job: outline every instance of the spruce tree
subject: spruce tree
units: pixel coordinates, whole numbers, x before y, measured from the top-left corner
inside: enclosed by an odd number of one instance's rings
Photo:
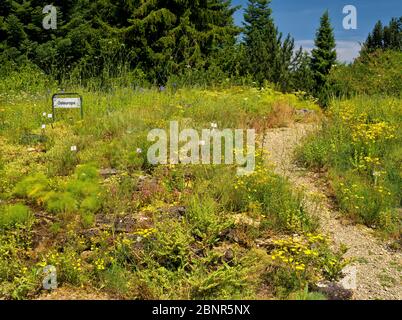
[[[270,7],[271,0],[249,0],[247,8],[244,17],[244,42],[246,53],[244,57],[244,64],[246,73],[252,76],[255,81],[260,85],[266,80],[275,84],[279,90],[286,91],[292,89],[292,66],[294,58],[294,39],[289,35],[282,42],[282,35],[278,30],[274,23],[272,16],[272,10]]]
[[[269,7],[271,0],[250,0],[244,16],[244,40],[246,48],[246,69],[260,85],[266,80],[274,82],[276,80],[277,72],[277,60],[279,56],[280,47],[280,43],[278,40],[278,32],[273,21],[271,8]]]
[[[309,54],[300,47],[298,51],[295,54],[291,66],[291,82],[293,90],[303,91],[306,93],[311,93],[314,88],[314,83],[313,76],[311,68],[311,58]]]
[[[10,51],[15,56],[27,56],[47,72],[55,70],[71,71],[75,69],[81,76],[95,76],[107,69],[116,69],[120,63],[128,64],[132,69],[138,68],[145,72],[153,83],[164,83],[171,74],[178,73],[189,66],[193,68],[206,68],[218,54],[228,46],[234,46],[240,29],[234,25],[233,14],[237,9],[231,5],[231,0],[98,0],[55,0],[51,2],[58,8],[57,29],[44,31],[42,25],[44,0],[2,0],[0,4],[0,48],[10,56]]]
[[[292,76],[291,71],[295,62],[294,51],[294,40],[288,33],[288,35],[281,45],[278,54],[276,61],[276,70],[275,81],[277,82],[278,86],[282,91],[286,91],[292,88]]]
[[[311,67],[313,74],[315,85],[315,90],[316,94],[320,95],[324,89],[326,84],[327,77],[332,67],[335,63],[337,57],[335,48],[336,46],[333,30],[331,25],[328,11],[326,11],[321,18],[320,22],[320,26],[316,34],[315,47],[312,51]]]
[[[384,49],[401,50],[402,50],[402,25],[399,24],[397,18],[392,18],[389,24],[389,25],[384,27],[383,40]],[[402,17],[400,19],[402,22]]]
[[[372,47],[374,50],[379,49],[383,49],[383,45],[384,31],[381,21],[378,21],[375,26],[372,35]]]
[[[234,24],[232,15],[236,9],[231,7],[231,1],[223,0],[207,0],[189,1],[178,0],[168,1],[157,0],[140,2],[133,10],[132,18],[128,21],[132,24],[123,31],[124,42],[136,50],[139,66],[147,73],[154,82],[164,83],[170,74],[175,74],[188,67],[195,68],[204,68],[212,54],[226,45],[234,43],[239,30]]]
[[[377,22],[372,32],[368,36],[364,44],[361,53],[362,57],[363,56],[368,53],[378,50],[391,50],[402,51],[402,17],[398,18],[392,18],[388,26],[383,26],[380,20]]]

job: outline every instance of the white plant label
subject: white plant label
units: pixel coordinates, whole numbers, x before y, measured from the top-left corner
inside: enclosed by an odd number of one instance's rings
[[[63,109],[74,109],[81,108],[81,99],[79,98],[54,98],[54,108]]]

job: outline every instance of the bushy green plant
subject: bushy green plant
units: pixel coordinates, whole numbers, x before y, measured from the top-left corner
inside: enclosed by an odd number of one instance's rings
[[[188,262],[188,257],[190,253],[190,244],[195,241],[190,235],[188,230],[183,223],[173,221],[169,222],[164,220],[164,223],[160,223],[152,240],[148,240],[149,250],[153,258],[159,265],[171,270],[177,270],[185,267]]]
[[[77,166],[73,179],[69,180],[64,184],[51,183],[49,179],[43,174],[38,174],[25,178],[17,184],[14,190],[14,194],[27,199],[35,201],[39,205],[44,206],[50,213],[63,214],[73,214],[80,213],[82,217],[82,221],[87,226],[94,224],[94,215],[101,207],[102,191],[100,186],[98,170],[89,164]]]
[[[397,51],[385,51],[379,50],[357,59],[350,65],[340,65],[333,69],[328,80],[331,84],[331,92],[337,96],[342,97],[346,96],[350,97],[357,94],[378,95],[389,95],[400,96],[402,89],[402,77],[399,71],[402,67],[402,53]]]
[[[191,288],[190,297],[192,299],[236,299],[247,297],[248,293],[251,297],[252,293],[248,289],[250,288],[247,279],[248,278],[247,269],[240,265],[233,267],[231,267],[224,265],[206,274],[203,274],[204,268],[200,268],[190,279]]]
[[[231,218],[227,216],[224,212],[220,211],[215,201],[207,196],[201,198],[195,197],[190,199],[186,214],[186,218],[191,225],[192,233],[194,236],[198,238],[207,245],[212,245],[218,241],[219,241],[220,236],[223,232],[231,227],[234,223]]]
[[[33,216],[30,210],[27,206],[20,204],[16,204],[14,205],[10,205],[0,209],[0,228],[9,228],[15,226],[26,226],[33,220]]]
[[[50,184],[48,179],[43,173],[38,173],[27,177],[21,181],[16,185],[14,190],[14,194],[20,197],[28,198],[33,199],[39,202],[43,201],[42,200],[50,190]]]
[[[282,239],[274,241],[274,249],[270,252],[271,256],[272,262],[266,274],[268,283],[273,284],[279,296],[287,297],[290,293],[302,290],[310,283],[316,283],[321,280],[327,280],[334,281],[338,280],[342,273],[342,270],[349,262],[343,258],[346,249],[342,248],[338,252],[334,252],[330,249],[328,239],[320,234],[313,234],[310,233],[297,237]]]

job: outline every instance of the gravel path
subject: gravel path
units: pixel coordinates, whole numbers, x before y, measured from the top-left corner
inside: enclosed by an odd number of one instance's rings
[[[342,243],[349,248],[346,257],[353,258],[354,262],[350,265],[349,270],[356,270],[356,281],[357,287],[354,291],[353,298],[359,300],[370,300],[374,299],[391,300],[402,300],[402,254],[388,250],[386,244],[374,236],[372,229],[359,225],[353,225],[342,217],[341,213],[336,211],[331,200],[328,196],[326,183],[316,174],[299,167],[294,162],[294,151],[304,137],[309,133],[315,132],[318,127],[313,124],[297,124],[288,128],[272,129],[267,132],[264,143],[270,160],[274,165],[277,173],[287,177],[298,188],[302,189],[305,195],[305,203],[310,212],[319,219],[323,234],[329,235],[334,242],[334,246],[339,247]]]

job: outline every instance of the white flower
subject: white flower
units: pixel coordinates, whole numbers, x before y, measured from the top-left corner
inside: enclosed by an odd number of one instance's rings
[[[46,128],[46,125],[44,124],[42,124],[41,128],[44,129]]]
[[[211,123],[211,128],[217,128],[218,127],[217,123]]]
[[[381,176],[381,172],[377,171],[373,171],[373,176],[376,177],[380,177]]]
[[[139,155],[140,154],[142,153],[142,149],[141,148],[137,148],[136,151]]]
[[[43,111],[42,116],[46,117],[48,115],[46,114],[48,113],[44,112]]]
[[[51,114],[49,114],[46,116],[50,119],[54,116]]]
[[[73,152],[77,151],[77,146],[73,145],[74,146],[71,146],[70,150]]]

